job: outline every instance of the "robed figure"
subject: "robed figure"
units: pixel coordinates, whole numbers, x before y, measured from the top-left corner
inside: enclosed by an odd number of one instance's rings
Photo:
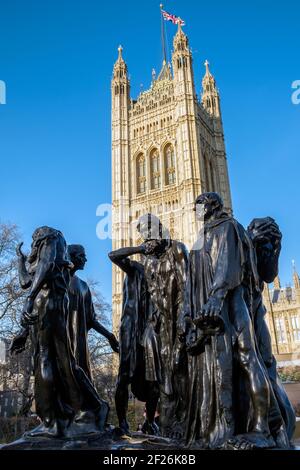
[[[127,412],[129,395],[128,389],[130,384],[132,392],[137,399],[146,403],[146,420],[143,426],[143,432],[151,434],[158,434],[158,428],[154,420],[159,396],[159,390],[158,385],[161,380],[161,370],[158,339],[158,312],[151,300],[145,276],[144,267],[142,263],[129,257],[138,254],[143,255],[147,253],[148,248],[145,243],[137,247],[128,247],[119,249],[109,253],[109,258],[126,274],[123,286],[123,296],[122,313],[119,332],[120,356],[119,368],[115,400],[120,429],[124,434],[129,434],[129,426],[127,420]]]
[[[271,447],[275,445],[268,425],[270,388],[263,365],[257,354],[255,335],[250,311],[245,300],[245,288],[249,279],[253,279],[253,289],[257,288],[258,280],[253,249],[244,229],[237,221],[224,212],[222,199],[215,193],[205,193],[197,198],[195,209],[198,217],[204,224],[197,241],[190,253],[188,277],[182,327],[185,333],[190,358],[190,395],[186,439],[188,444],[211,448],[224,447],[228,441],[240,448]],[[247,383],[248,405],[241,416],[240,383]]]
[[[148,213],[139,218],[137,229],[140,235],[146,244],[148,249],[143,259],[144,271],[151,300],[158,313],[159,350],[160,354],[161,370],[159,410],[160,433],[165,437],[181,438],[185,431],[188,394],[188,384],[187,355],[185,346],[178,340],[177,329],[178,319],[183,307],[188,260],[188,253],[184,244],[176,240],[172,239],[169,232],[155,215]]]
[[[30,434],[34,436],[42,436],[53,437],[64,435],[69,423],[81,409],[81,393],[80,386],[75,377],[75,361],[70,349],[67,322],[69,309],[68,294],[71,264],[68,258],[66,242],[61,232],[47,226],[38,228],[33,234],[31,252],[27,259],[19,250],[19,270],[21,285],[24,289],[29,289],[21,320],[22,329],[14,339],[11,348],[12,352],[21,352],[24,348],[32,324],[33,329],[32,333],[35,345],[34,367],[35,385],[35,397],[36,411],[42,422],[40,426],[34,430]]]
[[[295,429],[296,422],[295,413],[284,388],[278,375],[277,368],[277,363],[272,351],[271,336],[265,319],[266,313],[266,309],[263,302],[263,297],[264,283],[269,283],[273,282],[278,273],[279,258],[281,250],[281,243],[282,235],[277,224],[273,218],[269,217],[263,218],[256,218],[252,220],[247,230],[252,242],[255,251],[257,268],[259,279],[259,289],[252,291],[252,309],[256,340],[258,349],[266,369],[271,386],[271,401],[269,421],[271,432],[276,438],[277,447],[281,443],[282,448],[286,440],[284,431],[286,431],[287,441],[292,439]]]
[[[44,226],[39,228],[33,233],[31,251],[28,257],[23,254],[20,245],[17,250],[19,259],[19,277],[22,288],[27,291],[27,298],[21,318],[22,329],[13,340],[11,347],[12,352],[20,353],[25,347],[26,341],[30,332],[33,339],[35,350],[34,357],[35,397],[36,411],[42,422],[36,429],[30,431],[29,435],[33,437],[71,437],[83,434],[103,431],[108,411],[108,406],[99,396],[92,382],[87,369],[81,367],[75,357],[75,352],[70,340],[70,330],[69,326],[70,310],[69,293],[71,277],[71,271],[74,267],[68,256],[67,245],[62,233],[54,228]],[[97,419],[100,415],[102,420]]]
[[[72,265],[70,271],[71,277],[68,291],[69,299],[69,308],[68,323],[70,343],[71,350],[74,356],[77,368],[77,374],[80,375],[80,379],[86,383],[86,388],[90,389],[88,395],[84,394],[81,407],[81,412],[80,421],[95,422],[99,430],[102,430],[106,420],[109,408],[107,403],[101,399],[94,384],[93,376],[91,368],[88,338],[89,331],[93,329],[106,338],[114,351],[118,353],[119,349],[118,342],[113,334],[106,329],[98,320],[95,310],[91,291],[87,283],[76,274],[78,270],[83,270],[87,260],[85,250],[83,246],[78,244],[68,245],[68,255]],[[95,400],[102,403],[101,407],[91,408],[90,397],[91,393],[95,398]]]

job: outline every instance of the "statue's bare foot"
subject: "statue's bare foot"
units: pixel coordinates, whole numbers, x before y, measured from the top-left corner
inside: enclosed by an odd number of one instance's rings
[[[61,437],[61,433],[58,429],[56,421],[52,426],[46,427],[43,423],[38,426],[26,434],[26,436],[31,437],[36,437],[57,438]]]
[[[264,433],[254,432],[249,433],[241,434],[234,437],[227,441],[226,448],[237,450],[244,450],[263,449],[274,448],[275,444],[274,439],[269,435],[265,435]]]
[[[242,438],[232,438],[228,440],[225,445],[225,448],[229,450],[253,450],[254,448],[253,444]]]

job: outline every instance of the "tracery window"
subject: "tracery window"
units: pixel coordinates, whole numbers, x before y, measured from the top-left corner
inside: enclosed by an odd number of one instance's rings
[[[300,342],[300,318],[298,315],[294,314],[295,315],[291,315],[291,319],[292,331],[293,338],[295,342]]]
[[[159,153],[157,149],[153,149],[150,155],[151,180],[151,189],[156,189],[160,188],[160,160]]]
[[[283,318],[276,318],[275,320],[275,324],[276,328],[277,336],[278,343],[286,343],[287,341],[286,331],[285,327],[285,323]]]

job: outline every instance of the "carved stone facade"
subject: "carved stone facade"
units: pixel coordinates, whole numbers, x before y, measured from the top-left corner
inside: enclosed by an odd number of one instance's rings
[[[202,97],[198,99],[195,89],[192,56],[187,37],[179,25],[173,43],[172,66],[164,61],[161,71],[158,76],[152,71],[152,83],[150,89],[141,93],[135,101],[130,97],[130,85],[127,66],[122,56],[122,48],[119,46],[119,55],[113,69],[112,88],[112,151],[113,249],[140,243],[137,237],[136,222],[139,216],[147,212],[157,215],[170,230],[172,237],[182,241],[190,248],[194,242],[197,229],[195,216],[193,209],[196,196],[205,191],[216,191],[222,195],[227,210],[231,211],[231,199],[219,95],[215,80],[206,61],[206,70],[202,83]],[[121,312],[123,275],[119,269],[114,266],[112,283],[113,291],[113,327],[117,334]]]
[[[267,314],[266,318],[271,333],[272,341],[272,349],[277,358],[278,362],[292,361],[300,365],[300,284],[299,277],[295,269],[293,277],[293,287],[281,287],[279,278],[276,278],[272,290],[266,286],[264,290],[264,303],[267,309]]]

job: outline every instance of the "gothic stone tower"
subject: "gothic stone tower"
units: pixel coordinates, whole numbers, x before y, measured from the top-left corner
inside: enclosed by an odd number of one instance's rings
[[[119,56],[114,66],[111,90],[112,94],[112,187],[113,219],[112,223],[113,249],[140,243],[136,229],[136,221],[142,213],[150,212],[158,216],[170,230],[172,237],[182,241],[190,248],[195,240],[197,228],[193,207],[196,196],[205,191],[216,191],[222,195],[227,210],[231,211],[231,199],[219,95],[215,80],[206,61],[206,72],[203,78],[201,103],[197,98],[194,81],[192,56],[187,37],[179,24],[173,43],[172,66],[164,61],[161,71],[157,77],[153,70],[151,88],[141,93],[136,100],[130,98],[130,85],[127,67],[122,56],[122,48],[119,46]],[[113,322],[114,332],[118,330],[122,304],[123,273],[113,265]]]

